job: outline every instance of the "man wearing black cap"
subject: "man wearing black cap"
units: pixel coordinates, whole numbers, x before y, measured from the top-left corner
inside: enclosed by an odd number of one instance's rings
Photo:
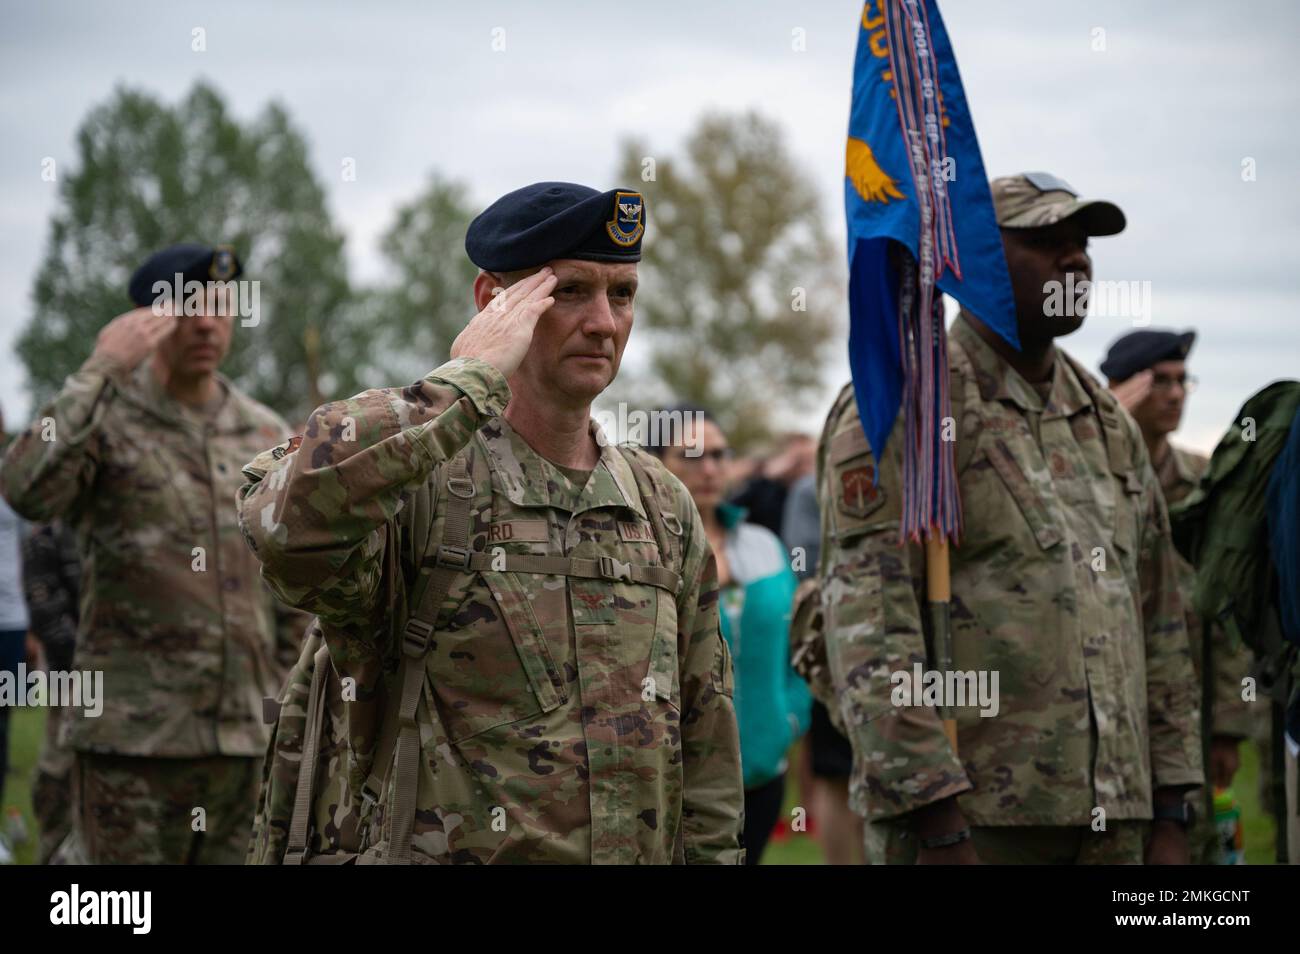
[[[867,856],[876,862],[971,863],[1186,863],[1185,791],[1201,783],[1195,689],[1178,595],[1166,512],[1138,430],[1107,391],[1055,343],[1081,326],[1087,309],[1053,307],[1052,295],[1092,279],[1088,238],[1121,232],[1125,216],[1110,202],[1080,199],[1072,186],[1046,173],[1029,173],[992,180],[991,191],[1014,296],[1021,350],[1014,350],[975,315],[962,311],[948,335],[956,465],[964,519],[963,539],[951,552],[952,669],[997,681],[992,706],[955,705],[957,745],[954,751],[934,708],[895,694],[898,673],[924,665],[926,634],[919,600],[926,569],[919,544],[899,545],[904,436],[896,430],[878,461],[863,434],[851,385],[844,389],[828,417],[818,457],[823,541],[820,573],[826,649],[836,700],[854,751],[853,805],[866,820]]]
[[[249,465],[240,504],[242,525],[274,589],[291,604],[319,614],[331,660],[342,679],[355,681],[357,702],[348,708],[347,739],[358,759],[341,804],[331,781],[305,816],[258,826],[252,860],[266,862],[358,853],[366,862],[738,863],[743,794],[730,658],[719,632],[715,563],[691,497],[654,457],[636,448],[608,445],[590,416],[591,402],[614,380],[631,330],[646,209],[640,193],[545,181],[505,195],[474,220],[466,236],[466,252],[482,270],[473,287],[476,314],[451,346],[451,359],[408,388],[369,391],[315,411],[301,440],[267,452]],[[285,841],[285,829],[313,835]]]
[[[92,354],[10,450],[0,471],[0,488],[15,509],[34,522],[62,518],[77,532],[84,590],[73,668],[102,675],[102,712],[80,707],[69,712],[66,738],[76,753],[74,835],[85,860],[94,863],[238,863],[245,854],[267,735],[261,716],[261,699],[277,689],[307,620],[275,603],[240,537],[234,503],[244,460],[288,432],[280,417],[239,391],[216,371],[230,346],[233,320],[227,282],[241,271],[232,249],[186,244],[159,251],[136,270],[128,290],[137,308],[110,321],[99,335]]]
[[[1099,368],[1108,380],[1108,386],[1139,426],[1168,504],[1176,503],[1192,490],[1209,460],[1204,456],[1174,447],[1168,439],[1180,424],[1187,395],[1194,389],[1195,379],[1188,376],[1185,362],[1197,336],[1194,331],[1177,332],[1158,329],[1146,329],[1125,334],[1112,344]]]
[[[1169,437],[1180,425],[1186,397],[1194,389],[1195,379],[1187,373],[1186,361],[1196,337],[1196,332],[1146,329],[1125,334],[1112,344],[1100,367],[1117,399],[1133,417],[1140,428],[1167,505],[1171,507],[1192,493],[1209,463],[1208,457],[1172,444]],[[1242,697],[1242,680],[1250,673],[1250,651],[1243,645],[1234,646],[1221,627],[1211,627],[1207,643],[1204,627],[1192,604],[1196,570],[1177,554],[1180,589],[1196,674],[1208,688],[1203,694],[1202,734],[1207,743],[1205,761],[1206,786],[1193,836],[1193,859],[1201,863],[1213,863],[1219,850],[1213,826],[1213,787],[1229,788],[1239,766],[1238,744],[1252,732],[1252,712]]]

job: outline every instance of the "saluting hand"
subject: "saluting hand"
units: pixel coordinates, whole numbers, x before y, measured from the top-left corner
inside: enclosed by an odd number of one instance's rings
[[[1112,392],[1122,406],[1131,413],[1145,400],[1152,390],[1154,378],[1154,373],[1148,369],[1139,372],[1128,379],[1112,387]]]
[[[155,350],[157,346],[175,330],[177,321],[169,307],[164,315],[155,315],[151,306],[144,306],[129,311],[116,317],[99,332],[93,353],[94,357],[108,357],[125,371],[132,371]]]
[[[535,327],[540,316],[555,303],[550,294],[557,282],[551,267],[544,267],[538,272],[514,284],[496,296],[479,314],[475,316],[456,338],[450,350],[450,357],[474,357],[491,364],[508,377],[519,367],[530,347]]]

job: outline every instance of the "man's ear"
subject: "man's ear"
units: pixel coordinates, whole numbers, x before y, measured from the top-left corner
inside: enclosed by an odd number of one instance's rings
[[[475,307],[480,312],[484,310],[497,294],[504,290],[505,284],[502,276],[493,272],[481,271],[475,280],[473,288]]]

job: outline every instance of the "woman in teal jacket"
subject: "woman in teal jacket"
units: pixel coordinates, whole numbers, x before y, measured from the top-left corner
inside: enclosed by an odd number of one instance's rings
[[[735,680],[734,698],[739,726],[745,797],[745,842],[748,863],[757,864],[783,804],[788,749],[808,728],[811,706],[810,690],[789,666],[789,629],[792,599],[797,583],[784,544],[766,528],[745,521],[745,509],[724,502],[726,487],[726,463],[731,454],[726,439],[711,415],[699,408],[676,406],[667,421],[686,420],[680,432],[664,435],[650,447],[691,492],[718,563],[721,629],[733,656]]]

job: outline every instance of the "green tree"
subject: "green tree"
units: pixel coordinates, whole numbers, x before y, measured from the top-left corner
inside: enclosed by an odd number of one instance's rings
[[[60,182],[60,205],[53,217],[48,248],[33,289],[34,311],[16,346],[39,406],[87,356],[97,333],[110,318],[132,307],[125,290],[132,271],[153,251],[182,240],[234,245],[244,264],[243,279],[260,281],[260,324],[235,329],[232,353],[223,369],[248,392],[291,419],[300,419],[320,400],[358,391],[353,360],[360,330],[338,319],[349,297],[341,236],[327,213],[323,191],[309,166],[306,143],[281,106],[272,103],[253,121],[243,124],[230,116],[218,91],[201,81],[173,108],[146,94],[121,88],[88,115],[77,134],[78,165]]]
[[[397,210],[394,220],[381,239],[380,247],[396,281],[365,294],[358,307],[367,342],[364,361],[367,382],[374,386],[389,386],[417,380],[448,359],[453,340],[474,314],[472,286],[478,271],[464,252],[464,237],[473,214],[464,184],[446,181],[435,174],[417,197]]]
[[[800,410],[819,397],[827,347],[836,339],[844,293],[839,251],[827,234],[810,176],[797,166],[776,123],[752,112],[741,115],[705,115],[687,138],[683,156],[669,156],[633,139],[623,143],[619,182],[644,192],[649,213],[631,357],[646,354],[648,369],[639,369],[635,360],[623,363],[631,373],[614,396],[631,393],[704,404],[713,410],[735,446],[743,450],[771,436],[773,407],[781,404]]]

